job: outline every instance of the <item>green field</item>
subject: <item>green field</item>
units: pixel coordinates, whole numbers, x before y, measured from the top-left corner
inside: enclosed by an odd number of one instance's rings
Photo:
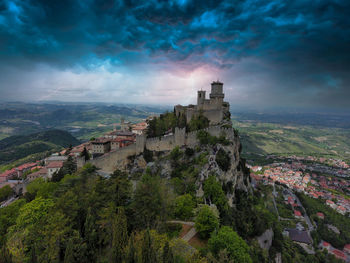
[[[293,154],[304,156],[307,155],[336,157],[348,160],[350,159],[350,129],[334,128],[324,128],[301,125],[294,125],[266,123],[233,119],[233,127],[238,129],[243,147],[243,155],[247,158],[254,156],[274,154],[276,155]]]

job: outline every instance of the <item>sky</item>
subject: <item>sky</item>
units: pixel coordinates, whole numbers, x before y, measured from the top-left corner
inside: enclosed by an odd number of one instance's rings
[[[325,1],[319,0],[254,1],[214,0],[125,1],[63,0],[58,1],[36,0],[0,0],[0,101],[51,101],[127,103],[169,105],[195,103],[198,89],[210,91],[210,83],[217,79],[224,83],[225,99],[234,107],[290,107],[304,109],[319,108],[345,110],[350,110],[350,0]]]

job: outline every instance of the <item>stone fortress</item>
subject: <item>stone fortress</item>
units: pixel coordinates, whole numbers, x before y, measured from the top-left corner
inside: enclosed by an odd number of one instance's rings
[[[202,90],[198,91],[197,100],[197,105],[193,105],[191,104],[187,106],[177,105],[174,108],[176,115],[184,114],[186,116],[187,124],[195,116],[202,114],[209,119],[211,125],[219,124],[226,118],[230,119],[229,107],[229,103],[223,101],[224,97],[223,88],[223,83],[218,81],[211,82],[211,92],[208,99],[206,99],[206,91]]]
[[[117,169],[125,169],[127,164],[128,157],[141,154],[146,149],[151,151],[164,152],[173,150],[177,146],[181,147],[185,146],[193,148],[200,143],[197,138],[197,131],[190,132],[186,133],[186,128],[176,128],[174,133],[159,137],[151,138],[146,138],[146,134],[136,135],[136,142],[122,148],[116,149],[94,159],[87,161],[94,165],[103,172],[108,174],[113,172]],[[205,91],[198,91],[198,96],[197,105],[190,105],[185,107],[177,104],[174,109],[177,116],[180,114],[186,114],[187,123],[196,115],[202,114],[208,118],[210,122],[210,126],[204,130],[213,136],[219,136],[223,135],[228,139],[232,141],[236,139],[237,135],[235,135],[234,129],[231,127],[229,117],[229,103],[223,101],[224,96],[223,89],[223,83],[217,81],[212,83],[211,90],[210,99],[205,99]],[[83,166],[85,162],[81,158],[77,160],[78,167]]]

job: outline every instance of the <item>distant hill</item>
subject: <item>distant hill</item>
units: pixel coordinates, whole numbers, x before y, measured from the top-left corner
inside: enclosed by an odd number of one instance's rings
[[[69,133],[65,131],[59,130],[50,130],[46,131],[40,132],[27,135],[11,136],[0,141],[0,164],[4,164],[15,161],[22,158],[32,155],[49,152],[50,151],[59,150],[70,145],[74,146],[79,144],[79,141]]]

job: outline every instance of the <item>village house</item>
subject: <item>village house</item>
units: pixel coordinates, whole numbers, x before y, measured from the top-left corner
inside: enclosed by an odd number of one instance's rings
[[[45,166],[49,165],[52,162],[63,162],[67,160],[68,158],[68,156],[62,155],[52,155],[48,157],[45,160]]]
[[[319,212],[316,214],[318,218],[323,219],[324,219],[324,214],[320,212]]]
[[[48,169],[44,167],[45,168],[41,168],[40,170],[30,174],[28,174],[27,179],[30,181],[32,181],[40,177],[44,177],[43,178],[47,176],[48,174]]]
[[[92,149],[92,154],[104,154],[110,151],[111,149],[111,145],[110,140],[102,138],[100,138],[93,141],[91,141]]]
[[[47,170],[47,178],[50,179],[52,178],[52,176],[54,173],[59,171],[63,166],[63,161],[53,161],[51,162],[46,166]]]

